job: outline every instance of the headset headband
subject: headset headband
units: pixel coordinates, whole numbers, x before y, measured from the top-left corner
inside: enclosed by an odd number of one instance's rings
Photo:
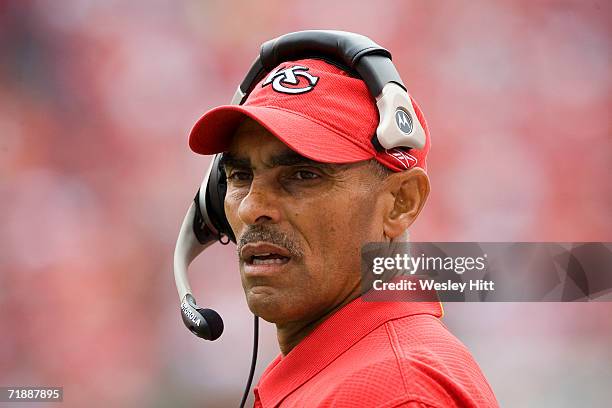
[[[392,62],[390,52],[365,36],[348,32],[325,30],[309,30],[286,34],[266,42],[261,47],[260,53],[237,90],[232,100],[232,104],[243,104],[254,86],[267,73],[283,62],[314,57],[323,57],[339,63],[358,74],[365,83],[371,95],[376,101],[380,119],[378,128],[372,138],[372,144],[379,151],[399,146],[423,148],[426,140],[424,129],[417,122],[409,136],[402,132],[395,123],[394,117],[397,110],[403,110],[415,119],[416,115],[405,86]]]
[[[292,33],[270,40],[262,44],[260,53],[237,90],[234,100],[238,104],[242,103],[245,96],[251,91],[252,87],[270,71],[282,62],[313,57],[323,57],[339,63],[352,70],[356,71],[366,84],[371,94],[375,97],[381,93],[384,86],[390,82],[394,82],[406,89],[401,79],[391,60],[390,52],[363,35],[338,31],[311,30]]]

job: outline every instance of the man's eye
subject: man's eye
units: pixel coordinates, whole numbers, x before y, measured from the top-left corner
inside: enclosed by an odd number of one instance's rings
[[[232,171],[227,177],[228,180],[237,181],[249,181],[252,177],[251,173],[242,171]]]
[[[309,180],[316,179],[320,177],[319,175],[313,172],[305,170],[299,170],[293,173],[293,178],[300,180]]]

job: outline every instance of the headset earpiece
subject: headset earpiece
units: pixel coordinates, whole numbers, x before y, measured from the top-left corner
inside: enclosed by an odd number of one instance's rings
[[[224,201],[227,189],[227,182],[224,170],[220,164],[220,160],[223,154],[217,154],[213,159],[208,179],[206,186],[202,185],[206,192],[204,204],[200,199],[200,205],[205,208],[210,222],[219,234],[219,240],[224,235],[228,237],[230,241],[236,243],[236,239],[226,216],[224,206]]]

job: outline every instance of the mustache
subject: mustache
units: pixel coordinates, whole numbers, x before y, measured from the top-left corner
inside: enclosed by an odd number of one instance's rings
[[[248,227],[246,231],[241,235],[237,242],[237,253],[239,258],[242,249],[246,244],[258,242],[265,242],[280,246],[288,250],[292,257],[299,259],[303,257],[304,253],[296,238],[278,230],[269,225],[257,224]]]

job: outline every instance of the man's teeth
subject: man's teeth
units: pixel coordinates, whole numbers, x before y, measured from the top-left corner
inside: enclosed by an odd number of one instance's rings
[[[286,259],[284,258],[278,258],[262,259],[254,258],[253,260],[253,264],[256,265],[276,264],[281,264],[285,263]]]

